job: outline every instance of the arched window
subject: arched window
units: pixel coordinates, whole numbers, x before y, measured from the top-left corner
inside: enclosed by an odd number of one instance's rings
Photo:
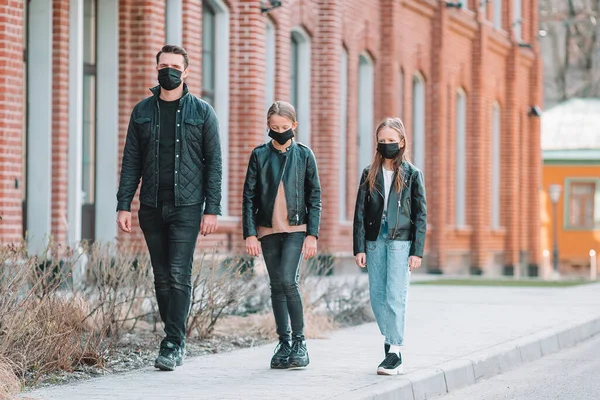
[[[455,133],[456,142],[455,155],[456,162],[455,165],[455,226],[466,226],[466,129],[467,101],[465,92],[461,89],[458,89],[456,96]]]
[[[418,73],[416,73],[413,78],[413,105],[412,148],[412,153],[413,163],[424,172],[425,162],[425,105],[425,82],[423,77]]]
[[[499,104],[496,102],[493,106],[492,115],[492,144],[491,148],[492,156],[492,180],[491,188],[492,226],[493,229],[498,229],[501,225],[500,215],[501,195],[501,158],[500,160],[501,154],[501,109]]]
[[[311,117],[310,114],[310,105],[311,101],[310,90],[311,60],[310,55],[311,51],[310,46],[310,39],[307,33],[299,27],[292,30],[291,41],[291,64],[290,69],[291,73],[290,80],[290,101],[296,109],[299,126],[298,131],[298,140],[310,146]]]
[[[229,86],[230,16],[229,10],[223,0],[203,0],[202,43],[202,98],[212,105],[219,119],[221,147],[227,150],[229,143]],[[222,204],[223,215],[228,215],[228,203],[229,193],[228,189],[229,163],[229,151],[222,151],[222,158],[223,165]]]
[[[364,168],[371,163],[373,155],[374,131],[374,68],[372,60],[366,53],[359,57],[358,104],[358,147],[358,162],[359,160],[358,170],[359,176]]]

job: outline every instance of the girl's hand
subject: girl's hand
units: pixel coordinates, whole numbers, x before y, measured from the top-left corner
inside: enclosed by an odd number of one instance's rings
[[[421,265],[421,261],[422,261],[421,257],[415,256],[410,256],[409,259],[409,268],[411,272],[414,269],[418,269]]]
[[[302,253],[304,256],[304,260],[307,260],[311,258],[317,254],[317,238],[314,236],[307,236],[304,241],[302,249]]]
[[[366,266],[366,253],[360,253],[355,256],[355,261],[358,266],[362,268],[365,268]]]
[[[259,242],[256,236],[251,236],[246,239],[246,250],[249,255],[256,257],[260,256],[261,252],[261,247]]]

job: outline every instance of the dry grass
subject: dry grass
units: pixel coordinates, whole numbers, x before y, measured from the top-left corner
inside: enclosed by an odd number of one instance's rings
[[[14,374],[13,369],[7,359],[0,358],[0,400],[6,400],[11,399],[15,395],[21,390],[21,385],[16,375]]]

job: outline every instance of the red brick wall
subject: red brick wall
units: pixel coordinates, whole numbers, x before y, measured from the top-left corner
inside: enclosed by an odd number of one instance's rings
[[[23,105],[24,78],[23,73],[23,2],[19,0],[0,0],[0,40],[4,43],[0,47],[0,71],[3,78],[0,82],[0,208],[0,243],[17,242],[22,238],[22,215],[21,206],[23,185],[21,160],[22,154]]]
[[[416,72],[424,76],[426,88],[426,181],[429,203],[428,265],[444,270],[452,253],[469,254],[472,267],[487,269],[495,252],[503,253],[505,265],[517,265],[520,251],[528,250],[530,262],[540,262],[538,189],[540,176],[539,120],[526,115],[530,105],[541,103],[541,73],[537,45],[532,49],[519,48],[511,39],[512,32],[496,31],[476,12],[442,7],[434,0],[379,1],[357,0],[290,0],[267,16],[260,13],[258,2],[251,0],[226,0],[230,18],[230,88],[229,147],[222,150],[229,153],[229,217],[221,220],[219,234],[200,240],[200,248],[218,247],[219,251],[241,251],[241,192],[250,150],[264,139],[265,113],[265,30],[267,17],[275,24],[276,51],[275,99],[289,100],[289,67],[290,31],[300,26],[310,35],[312,55],[311,92],[311,145],[318,159],[323,191],[323,220],[320,247],[323,251],[351,251],[351,225],[339,222],[337,205],[344,201],[352,219],[358,175],[358,62],[361,53],[369,53],[375,65],[375,127],[381,118],[402,112],[410,143],[412,139],[412,80]],[[165,0],[121,0],[119,64],[129,66],[121,70],[119,98],[120,114],[120,160],[131,110],[136,103],[150,95],[147,88],[156,85],[155,54],[165,42]],[[55,65],[53,151],[53,233],[64,236],[61,218],[66,213],[67,95],[68,72],[63,65]],[[467,228],[457,231],[454,220],[456,91],[463,87],[467,97]],[[200,95],[201,85],[202,0],[183,0],[183,44],[190,56],[190,73],[187,82],[193,94]],[[20,237],[20,190],[14,189],[14,177],[19,177],[21,167],[13,152],[1,151],[3,171],[12,171],[10,177],[3,173],[0,194],[5,219],[0,226],[2,241]],[[501,106],[502,161],[501,182],[501,231],[491,230],[491,109],[496,100]],[[342,44],[348,51],[347,149],[339,149],[340,83],[339,69]],[[65,56],[68,44],[68,0],[56,0],[54,49],[56,58]],[[4,113],[0,118],[2,141],[19,154],[21,119],[16,113]],[[523,2],[523,40],[533,42],[537,27],[536,0]],[[20,66],[20,46],[1,49],[0,56],[7,68]],[[8,14],[12,20],[0,20],[1,33],[14,36],[20,27],[21,15]],[[135,233],[118,238],[144,243],[137,225],[137,199],[133,206]],[[4,81],[2,93],[20,93],[22,80]],[[339,168],[347,168],[347,192],[339,196]],[[512,1],[504,1],[504,27],[513,18]],[[342,150],[347,154],[347,166],[338,164]],[[18,10],[21,2],[5,0]]]
[[[69,102],[69,60],[69,0],[53,0],[53,57],[52,118],[52,202],[51,223],[52,235],[55,242],[61,244],[66,244],[68,227],[67,209],[68,191],[68,154],[69,116],[68,112]]]

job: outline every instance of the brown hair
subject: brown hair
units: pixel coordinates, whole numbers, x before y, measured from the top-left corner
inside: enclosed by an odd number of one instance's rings
[[[159,60],[160,56],[164,53],[171,54],[175,54],[182,55],[184,59],[184,66],[187,70],[189,64],[189,60],[188,55],[185,49],[182,47],[174,45],[166,45],[162,47],[162,49],[157,53],[156,57],[156,61],[157,65],[159,64]]]
[[[276,115],[289,119],[293,123],[297,123],[296,111],[294,107],[290,103],[283,101],[275,101],[269,109],[267,115],[267,122],[269,122],[271,116]]]
[[[400,143],[404,141],[404,146],[393,160],[394,169],[397,173],[394,186],[397,192],[401,191],[403,184],[403,176],[401,168],[402,162],[408,161],[407,150],[407,144],[405,128],[400,118],[395,118],[387,117],[378,126],[376,130],[376,139],[378,139],[378,135],[381,130],[385,128],[390,128],[398,132],[400,139]],[[369,173],[368,174],[365,182],[369,187],[370,191],[374,190],[376,179],[382,169],[384,158],[376,149],[375,152]]]

